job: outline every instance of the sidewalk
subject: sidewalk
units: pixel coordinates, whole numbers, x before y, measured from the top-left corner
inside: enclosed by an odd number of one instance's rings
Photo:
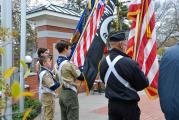
[[[79,98],[80,112],[80,120],[108,120],[108,114],[107,106],[108,102],[104,95],[105,94],[100,95],[97,93],[93,94],[95,95],[86,96],[86,94],[82,93],[83,94],[79,94]],[[141,99],[139,103],[139,104],[141,111],[141,120],[165,120],[163,114],[160,109],[159,100],[152,100],[152,101],[148,99],[145,95],[141,95]],[[56,106],[55,104],[56,109],[55,116],[55,120],[60,120],[60,110],[58,102],[58,98],[56,101]],[[40,120],[39,117],[34,120]]]

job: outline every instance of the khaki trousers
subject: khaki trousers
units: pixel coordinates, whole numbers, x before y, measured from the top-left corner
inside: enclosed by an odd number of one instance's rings
[[[42,96],[42,119],[45,120],[53,120],[54,119],[55,105],[55,96],[49,93],[43,93]]]
[[[73,91],[69,89],[63,89],[63,87],[60,95],[59,102],[61,110],[61,120],[79,120],[79,105],[78,100],[77,93],[76,93]]]

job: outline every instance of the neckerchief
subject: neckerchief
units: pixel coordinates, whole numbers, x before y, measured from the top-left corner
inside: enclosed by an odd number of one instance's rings
[[[64,60],[68,60],[68,58],[64,56],[58,56],[57,63],[58,66],[60,66],[60,65]]]
[[[41,66],[41,71],[46,70],[50,73],[52,77],[54,82],[56,83],[57,82],[55,78],[54,79],[54,75],[48,68]]]

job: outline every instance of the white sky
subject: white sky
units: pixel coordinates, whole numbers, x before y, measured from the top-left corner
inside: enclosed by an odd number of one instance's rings
[[[59,0],[57,1],[59,2],[55,2],[58,0],[31,0],[32,1],[31,5],[33,6],[36,2],[39,2],[39,4],[49,4],[47,3],[60,4],[68,1],[66,0]],[[157,0],[155,1],[160,1],[162,3],[166,0]],[[118,0],[121,1],[133,1],[131,0]]]
[[[53,4],[58,5],[63,5],[63,3],[67,3],[67,0],[31,0],[31,4],[29,5],[30,9],[36,6],[41,5]],[[153,0],[156,1],[160,1],[161,5],[162,4],[167,0]],[[119,1],[123,1],[121,2],[127,1],[131,1],[131,2],[134,0],[117,0]],[[126,4],[128,5],[131,3],[129,2]]]

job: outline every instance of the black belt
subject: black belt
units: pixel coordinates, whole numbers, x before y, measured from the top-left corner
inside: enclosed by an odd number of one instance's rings
[[[113,99],[114,100],[109,100],[109,102],[121,104],[131,104],[129,105],[134,104],[138,104],[138,101],[137,100],[131,101],[126,101],[128,100],[124,101],[126,100]]]
[[[63,90],[71,90],[73,89],[62,87]]]

